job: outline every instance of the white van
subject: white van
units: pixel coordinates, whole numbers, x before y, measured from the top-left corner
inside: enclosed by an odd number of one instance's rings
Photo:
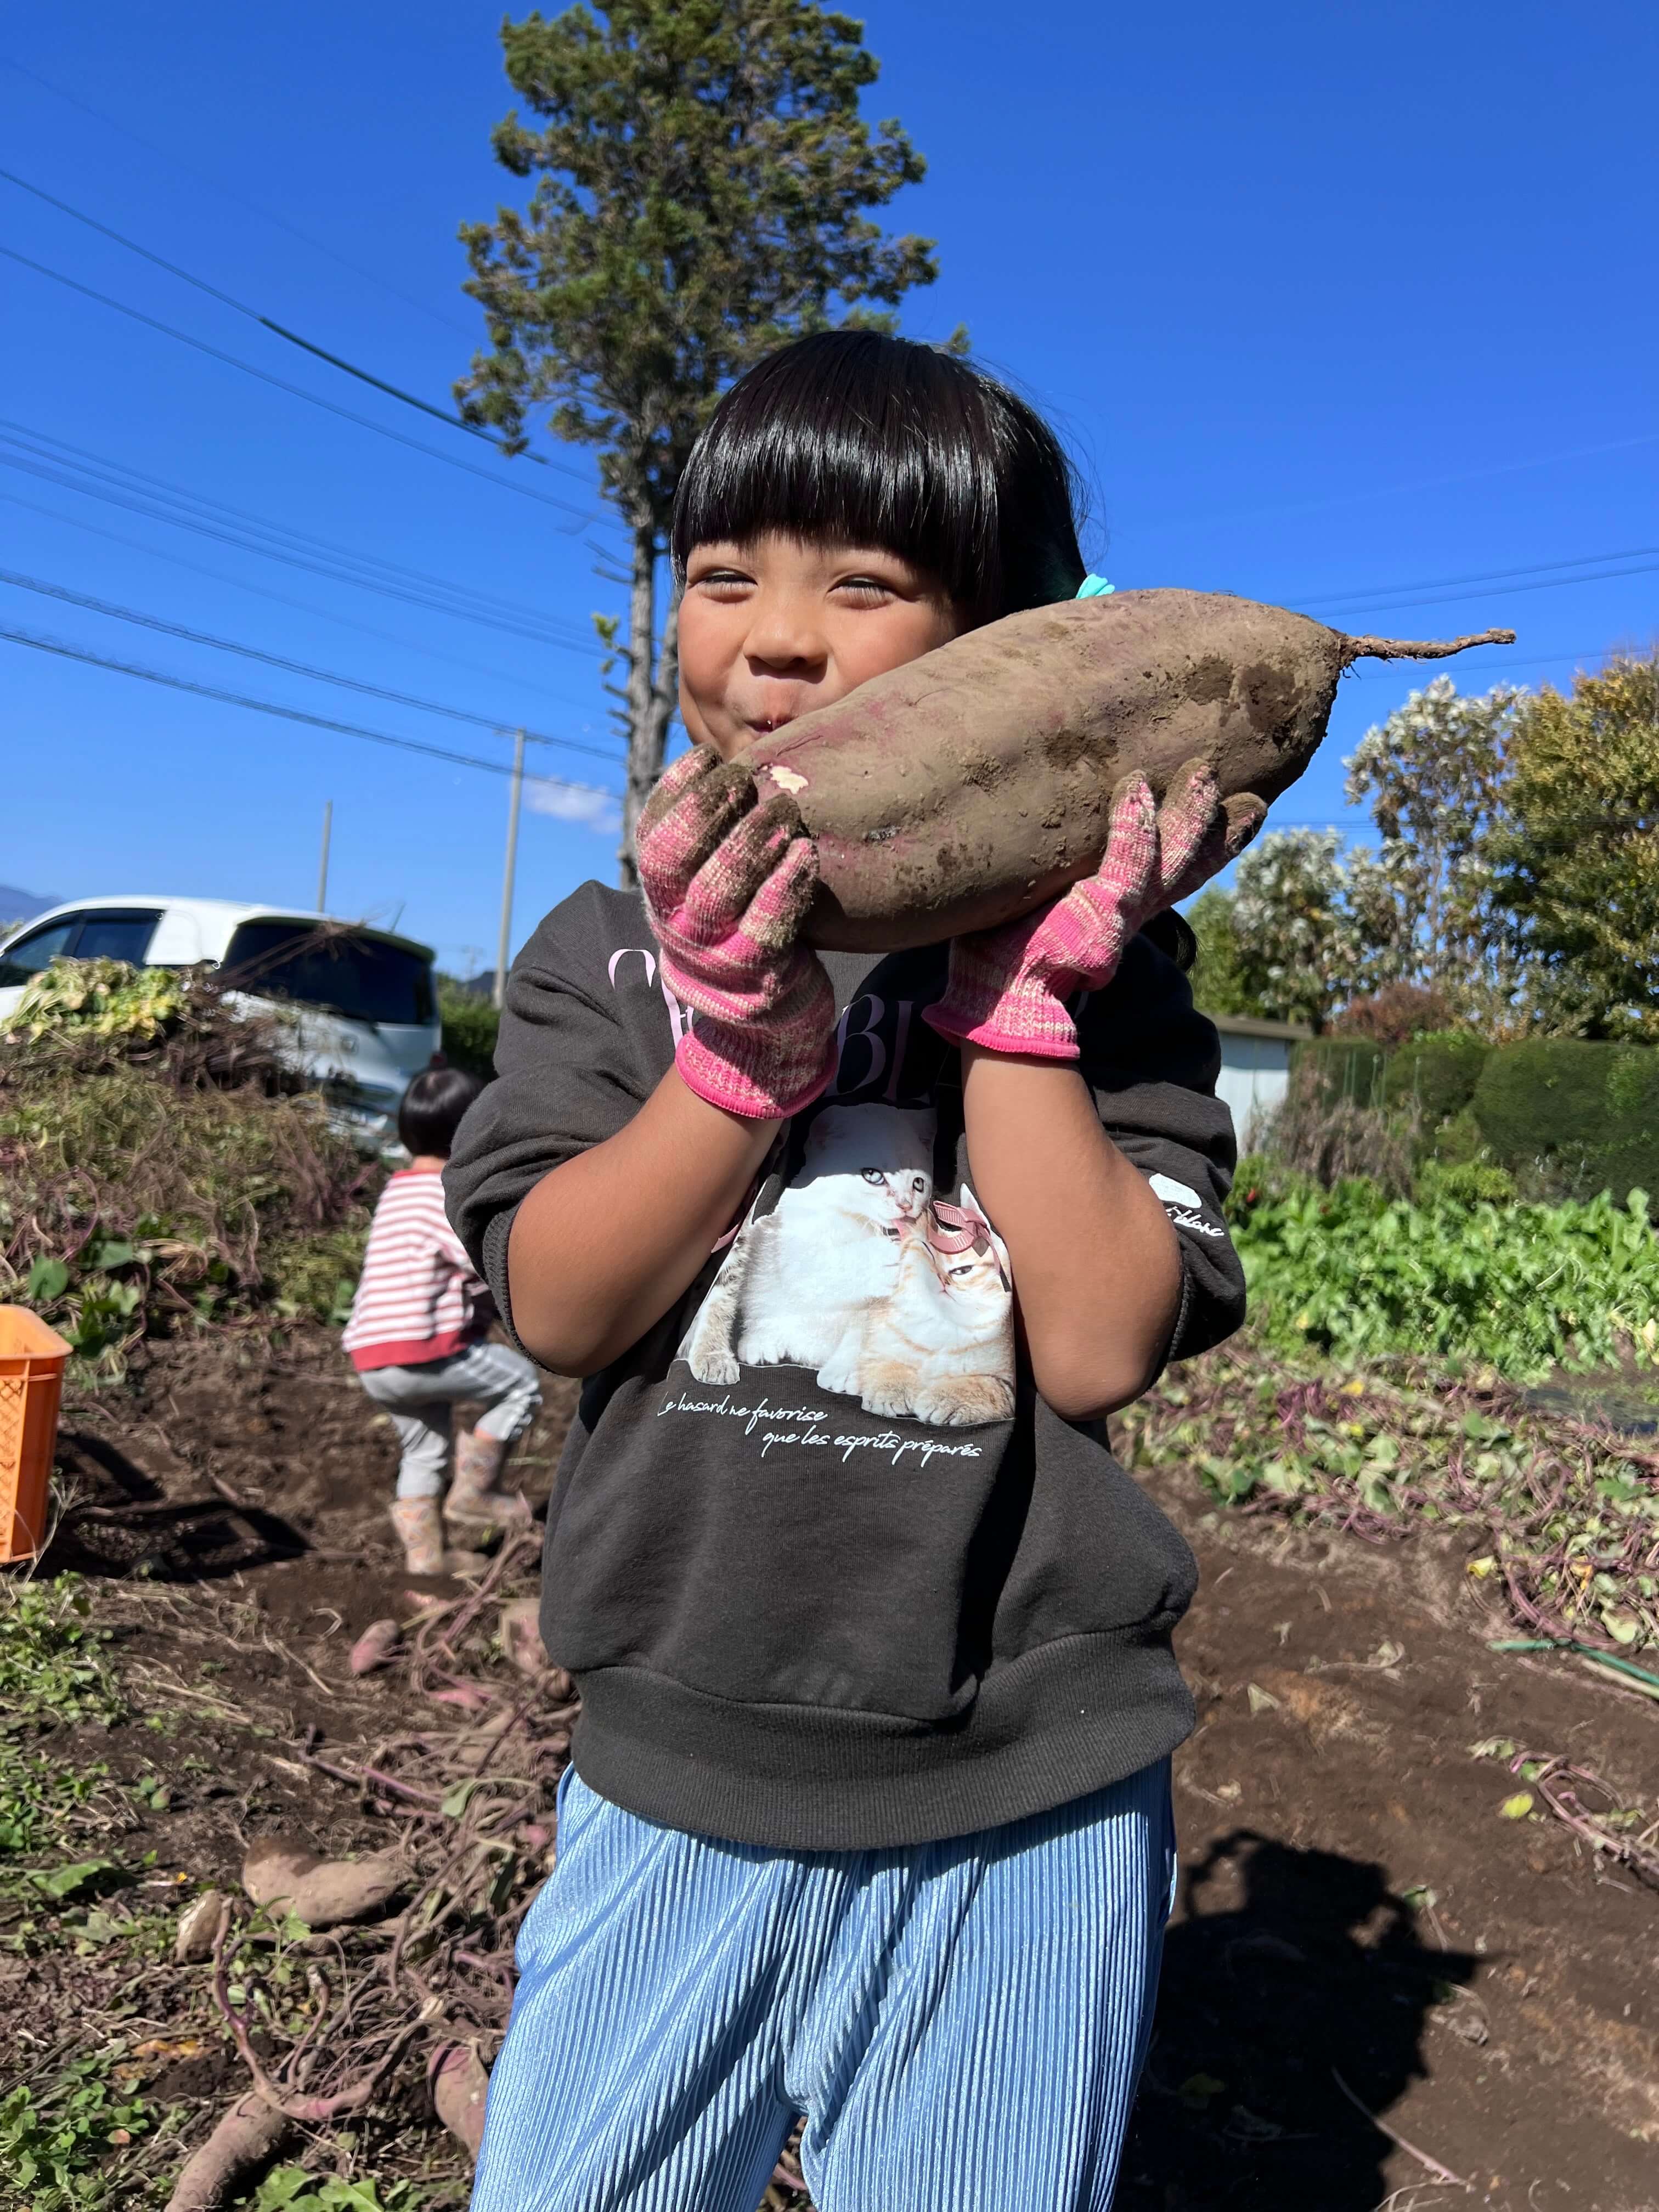
[[[290,1017],[293,1064],[316,1079],[338,1118],[367,1149],[396,1143],[396,1110],[404,1088],[441,1045],[430,948],[405,939],[318,914],[205,899],[133,896],[91,898],[61,905],[35,916],[0,941],[0,1030],[9,1023],[27,984],[56,957],[118,959],[134,965],[183,968],[205,963],[250,1004],[280,1008]]]

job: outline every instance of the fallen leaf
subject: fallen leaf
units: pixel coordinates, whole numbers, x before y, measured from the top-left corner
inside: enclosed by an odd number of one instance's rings
[[[170,2060],[200,2057],[206,2048],[204,2039],[196,2035],[187,2035],[175,2039],[159,2038],[148,2039],[134,2047],[132,2056],[135,2060]]]
[[[1247,1686],[1247,1696],[1250,1711],[1254,1713],[1279,1709],[1280,1699],[1254,1681]]]
[[[1506,1799],[1499,1808],[1501,1817],[1514,1820],[1524,1819],[1533,1809],[1534,1802],[1533,1793],[1529,1790],[1516,1793]]]

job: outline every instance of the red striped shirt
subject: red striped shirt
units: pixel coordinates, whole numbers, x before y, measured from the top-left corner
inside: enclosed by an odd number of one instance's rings
[[[377,1205],[371,1224],[364,1264],[342,1341],[356,1370],[422,1364],[447,1358],[479,1340],[487,1333],[494,1311],[487,1287],[475,1272],[445,1212],[441,1175],[434,1170],[403,1170],[392,1176]]]

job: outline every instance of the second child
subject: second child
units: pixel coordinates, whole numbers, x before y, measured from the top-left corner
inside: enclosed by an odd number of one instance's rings
[[[390,1177],[374,1211],[360,1279],[343,1341],[366,1393],[386,1412],[402,1453],[392,1516],[409,1573],[424,1577],[446,1571],[445,1523],[462,1531],[524,1523],[531,1517],[524,1497],[501,1490],[500,1477],[509,1446],[529,1427],[542,1401],[536,1368],[522,1352],[486,1340],[496,1310],[445,1213],[441,1177],[459,1124],[483,1085],[460,1070],[434,1066],[414,1079],[401,1101],[397,1126],[410,1164]],[[463,1401],[483,1408],[474,1429],[453,1436],[453,1407]]]

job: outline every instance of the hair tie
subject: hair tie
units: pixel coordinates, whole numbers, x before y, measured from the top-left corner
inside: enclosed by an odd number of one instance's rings
[[[1109,594],[1115,591],[1115,586],[1104,578],[1091,573],[1086,576],[1075,594],[1076,599],[1081,600]]]

